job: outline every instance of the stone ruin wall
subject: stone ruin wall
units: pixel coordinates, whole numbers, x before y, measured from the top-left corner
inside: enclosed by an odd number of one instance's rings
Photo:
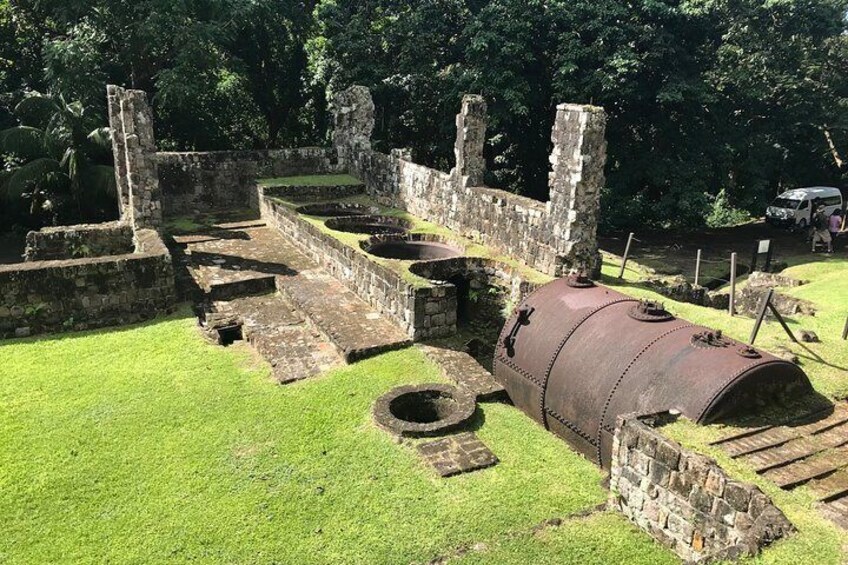
[[[176,302],[173,268],[170,255],[158,234],[151,229],[138,229],[135,234],[135,247],[131,253],[115,256],[26,262],[22,264],[0,265],[0,286],[3,290],[0,300],[0,338],[21,337],[42,333],[79,330],[134,323],[150,319],[160,314],[172,312]]]
[[[684,448],[678,443],[665,437],[655,425],[668,418],[667,414],[653,417],[625,416],[619,418],[613,442],[610,482],[610,506],[620,511],[638,526],[687,562],[708,562],[756,555],[762,547],[793,532],[794,528],[784,515],[757,486],[732,480],[714,460]]]
[[[42,228],[38,231],[32,231],[27,234],[24,261],[62,260],[88,257],[100,257],[132,253],[134,249],[132,226],[122,220],[97,224],[90,224]]]
[[[107,96],[118,192],[120,220],[101,224],[52,227],[28,233],[24,264],[0,265],[0,338],[21,337],[42,333],[87,329],[139,322],[173,310],[177,301],[171,256],[157,231],[162,225],[162,205],[158,177],[151,111],[144,92],[108,86]]]
[[[373,261],[363,254],[340,242],[304,220],[293,210],[264,196],[260,187],[260,201],[262,217],[285,237],[301,246],[300,250],[378,311],[391,319],[407,332],[412,340],[449,336],[456,333],[456,288],[442,285],[415,286],[404,280],[395,272]]]
[[[163,217],[156,156],[156,149],[153,128],[153,116],[144,91],[124,89],[110,84],[107,88],[107,100],[110,126],[112,133],[112,142],[116,180],[119,196],[120,217],[138,229],[148,228],[157,230],[161,228]]]
[[[601,266],[596,234],[600,193],[606,156],[605,128],[606,116],[602,109],[590,106],[562,105],[558,107],[552,138],[555,147],[551,157],[553,168],[550,179],[551,199],[547,204],[500,190],[480,187],[484,171],[483,148],[486,126],[486,105],[481,96],[466,95],[457,119],[456,166],[450,174],[413,163],[399,150],[387,155],[371,150],[370,138],[374,125],[374,105],[367,87],[354,86],[339,94],[334,101],[335,123],[334,143],[343,166],[365,183],[369,193],[383,204],[399,208],[478,240],[547,274],[561,276],[573,270],[587,271],[597,275]]]
[[[175,152],[161,152],[156,155],[163,207],[166,217],[212,211],[218,209],[251,207],[257,210],[256,189],[257,179],[291,176],[340,173],[336,152],[328,148],[307,147],[303,148],[249,151]]]

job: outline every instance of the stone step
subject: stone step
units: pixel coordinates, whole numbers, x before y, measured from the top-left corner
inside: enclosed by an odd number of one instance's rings
[[[470,391],[476,395],[478,401],[498,401],[507,399],[506,391],[503,386],[496,382],[493,376],[470,355],[465,352],[429,344],[418,344],[419,349],[433,362],[439,366],[444,377],[452,381],[459,387]]]
[[[848,422],[848,403],[842,402],[835,405],[830,413],[819,411],[815,413],[806,415],[793,421],[793,424],[773,427],[765,427],[755,430],[747,430],[739,434],[718,441],[713,444],[721,447],[733,458],[739,457],[778,446],[794,439],[809,435],[818,434]]]
[[[219,230],[241,230],[251,228],[259,228],[264,227],[267,225],[265,221],[261,219],[257,219],[253,220],[246,220],[230,222],[226,222],[213,224],[212,228]]]
[[[264,294],[275,291],[275,283],[276,279],[274,275],[261,275],[245,273],[243,277],[211,282],[204,290],[209,299],[214,300],[227,300],[245,296]]]
[[[823,478],[812,481],[808,485],[819,501],[825,501],[830,500],[844,496],[848,494],[848,470],[842,469],[831,474]]]
[[[844,529],[848,529],[848,494],[836,497],[829,500],[825,503],[821,505],[822,513],[839,526]]]
[[[282,385],[305,379],[342,365],[343,363],[334,346],[324,339],[320,334],[307,324],[304,317],[283,297],[276,293],[240,298],[231,301],[215,302],[212,306],[215,311],[237,316],[242,324],[242,336],[271,366],[274,380]]]
[[[820,433],[798,438],[770,449],[743,456],[743,460],[753,466],[758,473],[763,473],[769,470],[802,460],[821,452],[848,444],[848,425],[841,424],[835,427],[831,427]]]
[[[386,351],[408,347],[412,343],[407,334],[387,318],[373,309],[335,278],[322,270],[301,271],[297,276],[277,278],[277,285],[279,290],[337,349],[346,362],[350,363],[376,355]]]
[[[780,487],[786,489],[791,489],[814,479],[820,478],[848,465],[848,446],[824,452],[814,457],[799,461],[764,472],[763,476],[772,481]]]
[[[774,427],[755,434],[746,436],[741,438],[733,439],[721,444],[721,446],[730,456],[735,458],[776,447],[801,436],[791,428],[781,427]]]

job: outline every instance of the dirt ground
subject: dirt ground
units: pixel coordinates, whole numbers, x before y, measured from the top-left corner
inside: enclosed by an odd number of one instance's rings
[[[748,272],[756,242],[767,238],[772,241],[773,261],[785,261],[792,264],[814,261],[819,254],[810,253],[810,244],[804,233],[773,227],[762,221],[731,228],[710,229],[689,233],[661,231],[635,233],[635,240],[631,248],[630,257],[640,263],[653,269],[660,275],[684,275],[691,283],[694,279],[697,250],[702,249],[701,285],[716,286],[729,277],[731,253],[737,252],[737,273],[741,275]],[[599,236],[601,250],[622,256],[625,248],[628,233],[612,233]],[[848,252],[848,232],[844,232],[836,241],[835,252],[841,254]],[[763,256],[759,260],[762,267]]]

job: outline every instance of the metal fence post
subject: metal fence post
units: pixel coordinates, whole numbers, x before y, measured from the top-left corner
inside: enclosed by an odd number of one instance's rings
[[[737,265],[737,253],[733,252],[731,255],[730,287],[729,306],[729,314],[734,317],[735,314],[735,299],[736,287]]]
[[[618,279],[623,279],[628,258],[634,236],[634,232],[631,232],[628,237],[627,243],[623,257],[619,275]]]
[[[695,287],[699,286],[700,274],[701,262],[702,254],[702,250],[698,248],[697,252],[696,261],[695,273],[694,284]]]

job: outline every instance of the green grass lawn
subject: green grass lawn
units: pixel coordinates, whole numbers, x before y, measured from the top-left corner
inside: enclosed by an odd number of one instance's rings
[[[258,183],[262,186],[331,186],[351,185],[362,184],[357,178],[347,174],[329,174],[325,175],[310,175],[259,179]]]
[[[539,558],[555,554],[560,563],[670,563],[672,555],[613,514],[566,520],[562,527],[533,536],[531,527],[547,519],[579,514],[606,500],[599,470],[511,406],[492,404],[481,405],[476,432],[502,460],[495,468],[444,480],[422,464],[409,443],[399,444],[372,424],[369,411],[376,397],[397,384],[439,380],[438,371],[415,349],[391,353],[285,388],[272,383],[267,370],[243,347],[224,349],[203,342],[186,311],[178,317],[124,329],[6,342],[0,348],[0,563],[134,562],[279,563],[420,563],[482,542],[491,552],[489,562],[521,560],[522,546]]]

